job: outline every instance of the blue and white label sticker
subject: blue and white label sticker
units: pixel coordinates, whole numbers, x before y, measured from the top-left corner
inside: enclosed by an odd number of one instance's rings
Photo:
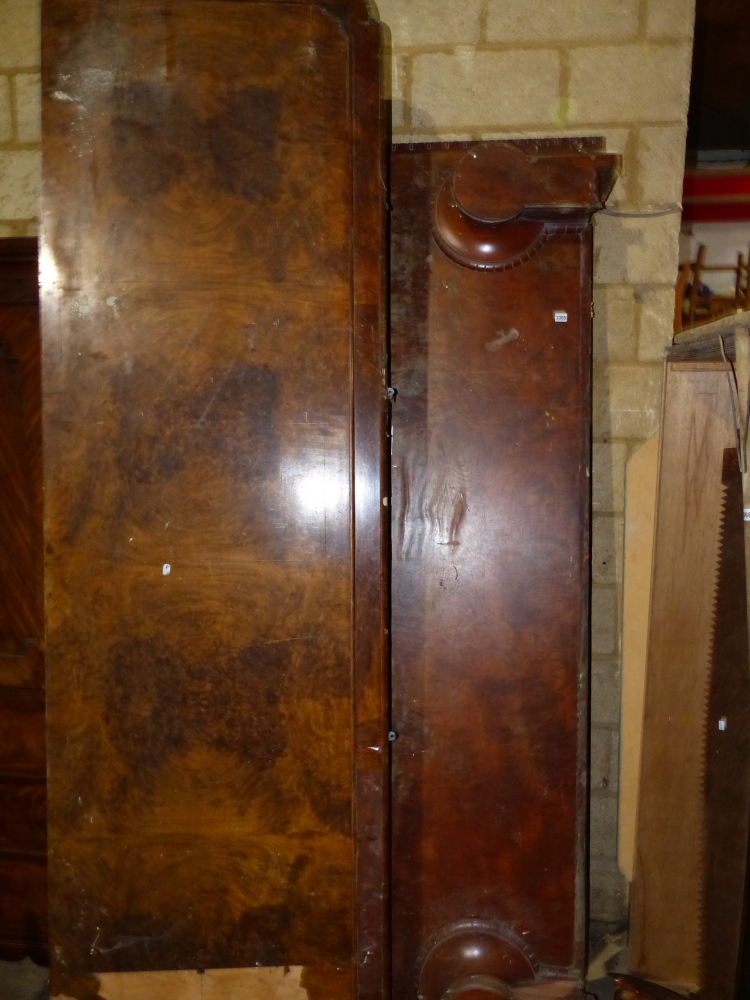
[[[564,311],[554,311],[554,319],[555,323],[567,323],[568,319],[568,314]]]

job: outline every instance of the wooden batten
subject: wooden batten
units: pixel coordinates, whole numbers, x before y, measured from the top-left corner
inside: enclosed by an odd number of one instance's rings
[[[644,703],[648,654],[648,633],[654,545],[660,435],[655,434],[632,455],[627,463],[625,517],[623,619],[622,697],[620,749],[618,862],[621,871],[630,883],[634,879],[635,863],[637,808],[643,728]]]

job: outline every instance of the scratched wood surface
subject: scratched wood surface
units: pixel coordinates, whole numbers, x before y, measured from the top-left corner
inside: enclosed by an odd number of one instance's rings
[[[383,953],[384,705],[381,462],[384,417],[381,260],[382,207],[378,29],[361,0],[328,4],[191,0],[48,0],[44,29],[45,139],[43,285],[47,627],[49,638],[50,872],[54,987],[73,998],[95,995],[94,972],[303,965],[311,997],[381,996]],[[364,892],[373,899],[364,925],[354,919]]]
[[[598,147],[544,142],[528,146],[499,143],[396,147],[392,157],[392,378],[395,389],[393,465],[393,727],[398,735],[393,748],[393,976],[396,997],[438,996],[462,976],[491,974],[505,981],[549,980],[552,995],[580,993],[583,970],[586,799],[591,239],[588,219],[606,198],[617,162]]]

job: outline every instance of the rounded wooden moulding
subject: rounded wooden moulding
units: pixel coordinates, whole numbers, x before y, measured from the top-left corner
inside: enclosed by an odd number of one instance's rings
[[[502,927],[479,920],[468,920],[452,925],[431,939],[425,950],[419,973],[418,990],[419,1000],[514,1000],[513,984],[534,980],[536,963],[533,956],[516,936]]]
[[[524,191],[524,181],[528,176],[528,158],[523,151],[512,146],[480,145],[469,150],[440,188],[435,201],[433,232],[436,241],[446,255],[457,263],[472,269],[495,271],[507,270],[524,262],[537,253],[547,238],[544,220],[521,217],[527,205],[518,193]]]
[[[473,975],[460,978],[452,983],[442,995],[443,1000],[515,1000],[513,992],[509,986],[500,979],[494,976],[480,975]]]

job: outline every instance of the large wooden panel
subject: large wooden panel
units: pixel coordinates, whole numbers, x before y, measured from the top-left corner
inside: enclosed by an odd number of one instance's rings
[[[633,971],[652,979],[694,989],[702,986],[704,806],[705,733],[709,692],[713,606],[718,566],[724,450],[734,445],[732,406],[724,364],[668,363],[665,384],[647,666],[631,924],[630,964]]]
[[[397,998],[457,996],[472,986],[465,977],[491,975],[506,981],[552,980],[551,997],[580,988],[583,968],[586,798],[591,240],[588,219],[609,193],[615,161],[591,145],[544,143],[397,147],[392,157],[393,257],[392,379],[395,388],[393,460],[393,727],[395,731],[393,793],[394,990]]]
[[[59,988],[76,997],[92,987],[74,976],[85,972],[303,965],[311,993],[329,998],[353,995],[357,978],[360,995],[382,995],[384,970],[384,780],[387,752],[384,703],[381,462],[385,404],[381,306],[382,172],[378,63],[379,31],[360,0],[328,4],[199,0],[50,0],[46,8],[43,293],[47,623],[49,639],[49,716],[51,923]]]

